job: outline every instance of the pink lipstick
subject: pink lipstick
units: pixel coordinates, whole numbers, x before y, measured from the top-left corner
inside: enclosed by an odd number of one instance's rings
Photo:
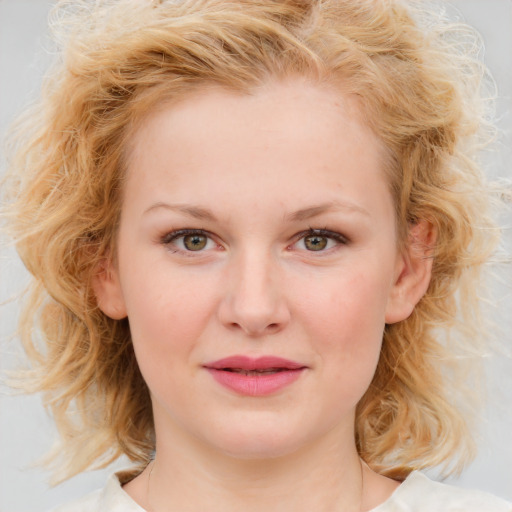
[[[307,367],[299,363],[274,356],[265,356],[254,359],[249,357],[236,355],[215,361],[204,365],[216,381],[225,387],[240,394],[250,396],[264,396],[277,392],[297,380]]]

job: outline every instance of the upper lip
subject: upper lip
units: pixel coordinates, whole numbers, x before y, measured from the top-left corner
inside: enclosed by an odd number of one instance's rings
[[[305,365],[297,362],[274,356],[264,356],[256,358],[252,358],[247,356],[235,355],[204,364],[204,367],[211,369],[215,369],[219,370],[226,369],[239,369],[248,371],[255,370],[267,370],[272,368],[293,370],[298,369],[305,368]]]

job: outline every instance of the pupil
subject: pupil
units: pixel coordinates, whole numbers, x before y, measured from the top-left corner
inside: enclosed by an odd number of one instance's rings
[[[184,244],[187,249],[193,251],[197,251],[203,249],[206,245],[207,241],[207,237],[203,235],[188,235],[184,237]]]
[[[317,251],[324,249],[327,245],[327,238],[325,237],[319,236],[313,235],[315,236],[309,236],[305,238],[305,244],[308,250]]]

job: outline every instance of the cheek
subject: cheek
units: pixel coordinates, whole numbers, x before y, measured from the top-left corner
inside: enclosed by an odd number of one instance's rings
[[[385,323],[385,311],[387,300],[387,284],[377,275],[372,275],[369,271],[352,271],[345,274],[341,273],[336,278],[322,283],[315,287],[309,286],[308,293],[301,306],[301,310],[298,314],[307,324],[307,329],[319,355],[328,364],[333,362],[351,374],[373,372],[378,360]]]
[[[127,284],[125,296],[130,327],[134,348],[141,371],[149,382],[153,374],[172,378],[171,369],[175,370],[182,365],[184,359],[188,360],[211,317],[211,313],[215,306],[215,284],[198,277],[192,279],[182,272],[158,271],[158,267],[153,267],[151,274],[140,274]]]

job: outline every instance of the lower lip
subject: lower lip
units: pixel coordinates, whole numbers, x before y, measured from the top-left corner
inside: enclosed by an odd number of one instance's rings
[[[279,391],[297,380],[300,376],[304,368],[280,371],[275,373],[269,374],[251,375],[208,368],[209,371],[215,380],[225,387],[239,394],[249,396],[265,396]]]

